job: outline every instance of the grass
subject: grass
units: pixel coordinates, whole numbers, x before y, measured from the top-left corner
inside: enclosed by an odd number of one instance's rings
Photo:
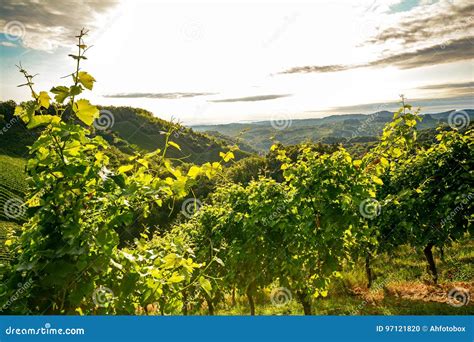
[[[375,274],[375,279],[371,289],[367,289],[364,264],[361,260],[354,267],[343,272],[343,278],[332,285],[328,297],[315,299],[313,303],[313,314],[318,315],[474,315],[474,298],[466,305],[456,307],[447,303],[447,293],[454,288],[465,288],[472,294],[474,289],[474,240],[466,238],[444,250],[444,260],[440,258],[440,253],[435,253],[440,279],[438,285],[433,284],[426,271],[426,263],[423,257],[423,253],[409,246],[402,246],[391,255],[385,254],[380,255],[373,260],[373,270]],[[273,305],[271,299],[271,289],[267,289],[257,297],[256,315],[303,315],[303,311],[301,306],[294,297],[286,305],[280,306]],[[236,306],[231,305],[230,297],[226,297],[225,303],[221,304],[217,307],[216,314],[221,315],[249,315],[249,309],[245,296],[236,296]],[[201,314],[206,314],[205,308],[203,308]]]
[[[14,157],[6,155],[0,155],[0,261],[8,259],[9,255],[4,246],[8,236],[19,229],[19,218],[15,219],[7,215],[9,212],[9,201],[13,199],[18,200],[17,204],[22,202],[27,189],[25,167],[26,163],[25,159],[18,157]]]
[[[16,199],[21,202],[27,189],[25,167],[26,163],[25,159],[6,155],[0,155],[0,220],[11,221],[11,217],[6,216],[8,201]]]
[[[5,260],[9,260],[10,256],[7,250],[4,248],[5,242],[8,239],[9,235],[16,231],[19,231],[20,227],[17,223],[4,221],[0,221],[0,263]]]
[[[9,190],[18,194],[23,194],[27,188],[25,178],[26,180],[26,175],[25,171],[26,161],[24,158],[8,156],[9,155],[0,155],[0,184],[4,187],[9,189]]]

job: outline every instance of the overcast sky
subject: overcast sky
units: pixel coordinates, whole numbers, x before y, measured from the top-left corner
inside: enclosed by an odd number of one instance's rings
[[[295,119],[341,113],[371,113],[381,109],[394,109],[400,93],[427,112],[455,109],[474,108],[474,2],[470,0],[432,0],[302,1],[193,1],[146,1],[2,0],[0,11],[1,99],[25,100],[28,96],[26,89],[15,87],[23,81],[15,66],[19,61],[32,73],[38,73],[35,86],[42,91],[65,82],[59,78],[73,71],[73,61],[67,57],[74,43],[73,37],[83,25],[91,30],[86,42],[93,45],[83,69],[89,71],[97,80],[94,92],[85,95],[97,104],[129,105],[149,109],[157,116],[167,119],[174,117],[187,124],[233,122],[283,117]]]

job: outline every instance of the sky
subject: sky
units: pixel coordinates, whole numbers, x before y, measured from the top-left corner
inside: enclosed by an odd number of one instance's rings
[[[315,118],[334,114],[365,113],[397,109],[400,93],[425,113],[474,107],[474,2],[470,0],[405,0],[267,1],[263,0],[221,1],[67,0],[2,0],[0,11],[0,100],[26,100],[29,95],[25,88],[16,87],[24,81],[14,64],[20,63],[34,75],[36,90],[47,90],[56,85],[67,84],[60,78],[74,71],[74,61],[66,55],[74,51],[74,36],[83,26],[91,30],[85,42],[92,46],[82,67],[97,79],[93,92],[86,91],[83,96],[100,105],[126,105],[148,109],[157,116],[168,120],[172,118],[188,125],[286,119]]]

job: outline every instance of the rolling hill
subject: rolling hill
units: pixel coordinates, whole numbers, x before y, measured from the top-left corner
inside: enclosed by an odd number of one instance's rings
[[[194,130],[212,135],[216,133],[234,138],[238,137],[257,150],[262,152],[267,151],[275,140],[285,145],[292,145],[307,141],[330,143],[348,141],[375,141],[377,136],[381,133],[384,125],[392,119],[394,112],[382,111],[368,115],[364,114],[356,114],[334,115],[316,119],[306,119],[287,121],[284,129],[275,129],[270,121],[263,121],[251,123],[236,123],[217,125],[203,125],[191,126]],[[439,123],[447,123],[449,115],[452,111],[423,115],[423,121],[418,125],[418,129],[427,129],[436,127]],[[463,110],[468,114],[470,121],[474,123],[474,109]]]
[[[228,150],[229,145],[234,145],[237,141],[231,138],[211,136],[205,133],[197,132],[190,128],[154,117],[152,113],[143,109],[128,107],[103,106],[99,107],[104,118],[104,129],[97,129],[95,133],[102,136],[121,151],[126,154],[133,154],[134,150],[148,152],[164,147],[165,143],[166,131],[175,130],[170,139],[178,144],[181,150],[171,149],[167,150],[167,156],[173,158],[179,158],[184,162],[198,164],[202,164],[209,161],[220,161],[219,152]],[[27,152],[27,146],[31,145],[39,134],[39,130],[27,130],[22,123],[13,114],[16,103],[12,101],[0,102],[0,127],[4,128],[0,133],[0,154],[15,156],[25,156]],[[242,159],[254,151],[246,145],[244,149],[234,152],[236,160]]]

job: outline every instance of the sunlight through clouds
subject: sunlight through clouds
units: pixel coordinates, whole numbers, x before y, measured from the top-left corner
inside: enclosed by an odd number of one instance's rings
[[[273,2],[267,1],[242,1],[238,3],[227,1],[196,2],[168,1],[125,1],[118,2],[77,1],[78,19],[71,23],[62,20],[66,8],[58,2],[42,2],[28,9],[23,1],[10,1],[12,10],[2,14],[0,23],[18,19],[26,28],[25,38],[20,41],[25,48],[53,51],[68,43],[58,38],[78,27],[87,26],[91,29],[90,37],[94,47],[90,50],[91,62],[86,65],[98,79],[95,102],[105,104],[128,105],[143,107],[166,119],[176,116],[186,123],[210,123],[269,118],[273,113],[285,113],[299,119],[317,111],[323,114],[331,108],[395,100],[402,91],[411,99],[426,95],[418,87],[428,84],[463,82],[472,80],[473,21],[467,15],[470,4],[469,0],[408,2],[395,0]],[[196,97],[129,96],[136,94],[204,94]],[[18,94],[12,85],[2,87],[2,98],[7,99]],[[8,49],[12,41],[0,41],[0,49]],[[231,101],[227,99],[264,99],[264,101]],[[14,18],[13,9],[22,8],[20,17]],[[12,66],[2,61],[2,71]],[[207,108],[204,114],[195,110],[203,106]],[[16,81],[6,72],[8,83]],[[35,19],[29,19],[28,14],[35,13]],[[63,65],[58,57],[54,64]],[[51,74],[60,77],[58,69]],[[53,19],[56,26],[47,26]]]

